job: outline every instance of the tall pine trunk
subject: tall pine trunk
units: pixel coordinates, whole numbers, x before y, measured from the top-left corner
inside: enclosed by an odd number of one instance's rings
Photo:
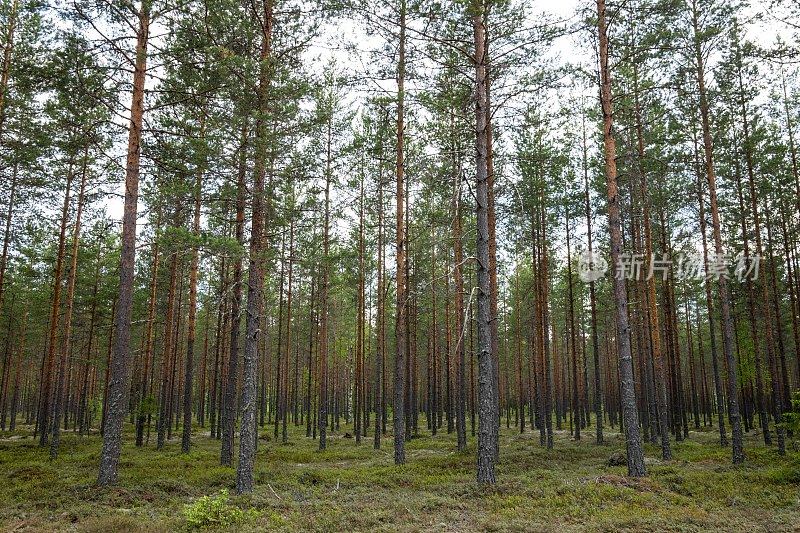
[[[243,364],[242,401],[242,415],[239,448],[239,462],[237,467],[236,488],[237,493],[251,493],[254,487],[253,470],[256,450],[257,428],[256,414],[257,410],[258,345],[261,334],[260,327],[263,308],[263,288],[264,280],[263,265],[266,202],[265,195],[266,164],[268,136],[267,123],[268,103],[268,92],[270,84],[270,62],[272,58],[273,7],[272,0],[264,0],[263,8],[262,33],[262,44],[260,58],[260,76],[258,90],[259,115],[256,124],[254,179],[252,190],[252,210],[248,278],[246,329]]]
[[[712,135],[710,125],[709,110],[705,82],[705,67],[701,48],[698,6],[695,0],[692,5],[693,32],[695,59],[695,72],[697,79],[700,102],[700,108],[705,158],[705,170],[710,196],[710,206],[712,217],[712,229],[716,258],[725,257],[721,233],[721,224],[717,196],[716,177],[714,168]],[[728,415],[732,428],[732,461],[735,465],[744,461],[741,424],[737,394],[738,374],[734,352],[734,332],[728,281],[725,276],[719,276],[717,280],[718,294],[722,319],[723,350],[728,367]]]
[[[631,353],[627,293],[624,280],[612,275],[617,327],[617,344],[619,364],[621,399],[625,428],[627,453],[628,476],[639,477],[646,475],[642,445],[639,429]],[[606,7],[605,0],[597,0],[601,89],[605,166],[608,194],[608,221],[611,239],[611,264],[617,266],[622,250],[622,241],[620,219],[620,202],[617,181],[616,154],[616,143],[614,138],[611,75],[609,61],[609,42],[606,21]]]
[[[88,145],[86,145],[83,156],[82,171],[71,246],[71,261],[67,284],[67,294],[62,345],[57,382],[53,404],[52,435],[50,446],[50,458],[54,460],[58,456],[60,441],[60,423],[62,412],[66,410],[67,399],[65,390],[67,386],[67,376],[71,349],[72,329],[72,322],[74,307],[80,237],[81,221],[85,197],[86,185],[88,177]]]
[[[189,278],[189,301],[187,333],[187,345],[184,375],[183,408],[182,453],[189,453],[191,446],[192,400],[195,351],[197,306],[197,292],[199,257],[199,251],[197,245],[193,245],[191,255]],[[202,182],[204,174],[204,166],[201,162],[196,172],[196,177],[192,233],[196,239],[200,239],[200,218],[202,190]],[[200,137],[202,141],[204,134],[204,120],[201,116],[200,131]]]
[[[137,43],[134,68],[132,101],[126,167],[126,187],[123,216],[122,245],[120,264],[120,281],[115,326],[115,340],[108,394],[108,410],[105,423],[98,481],[100,485],[114,485],[118,478],[118,467],[122,441],[122,428],[127,402],[127,379],[130,348],[132,311],[134,284],[136,227],[138,195],[140,150],[143,116],[147,50],[149,31],[151,0],[142,0],[138,13]]]
[[[489,241],[489,192],[487,158],[488,154],[488,117],[487,74],[485,7],[481,0],[476,0],[472,5],[475,81],[476,186],[475,190],[477,207],[477,321],[478,343],[478,424],[477,483],[495,484],[495,464],[497,455],[495,445],[498,416],[497,396],[494,389],[495,377],[492,347],[492,328],[491,301],[492,295]]]
[[[396,323],[395,331],[396,341],[393,410],[394,454],[395,464],[405,464],[405,404],[407,334],[408,330],[407,317],[407,281],[405,276],[407,244],[404,225],[404,175],[405,171],[404,154],[404,118],[406,51],[406,0],[400,0],[399,56],[397,70],[396,163],[395,167],[396,183]]]

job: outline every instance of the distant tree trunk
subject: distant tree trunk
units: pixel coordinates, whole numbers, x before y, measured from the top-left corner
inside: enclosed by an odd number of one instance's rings
[[[318,385],[318,397],[317,422],[319,433],[319,450],[325,450],[327,446],[328,390],[328,331],[329,309],[328,295],[330,275],[329,271],[330,235],[330,193],[332,177],[332,126],[333,116],[328,118],[326,137],[325,197],[324,202],[322,280],[320,292],[320,332],[317,379]]]
[[[103,388],[104,392],[103,397],[103,404],[101,416],[101,423],[100,432],[103,436],[105,429],[106,418],[108,411],[108,400],[110,376],[113,351],[114,346],[113,342],[113,338],[115,331],[114,326],[116,314],[117,299],[112,302],[111,315],[111,324],[109,328],[107,345],[106,366],[103,384]]]
[[[122,424],[125,416],[129,349],[130,344],[135,262],[136,223],[138,194],[140,149],[144,100],[147,48],[149,31],[151,0],[142,0],[138,14],[137,42],[133,81],[133,87],[126,170],[126,190],[123,216],[122,247],[120,263],[120,288],[118,294],[118,307],[115,326],[116,334],[108,396],[108,409],[101,455],[98,482],[102,486],[116,484],[122,437]]]
[[[17,411],[20,401],[20,378],[24,364],[23,362],[25,349],[25,343],[27,335],[28,311],[27,308],[23,316],[22,323],[20,331],[18,335],[19,341],[16,349],[17,353],[15,368],[14,387],[10,404],[9,425],[9,431],[13,432],[16,428],[16,423]]]
[[[654,363],[656,400],[659,431],[661,442],[662,459],[670,460],[672,456],[667,415],[668,407],[666,387],[667,381],[662,343],[660,335],[661,327],[659,323],[659,315],[656,300],[656,292],[655,275],[651,275],[647,281],[647,289],[645,295],[647,303],[647,314],[649,321],[650,345]],[[643,212],[642,219],[644,230],[645,256],[649,262],[655,258],[654,254],[650,206],[650,196],[647,178],[643,165],[643,159],[645,155],[642,120],[641,116],[638,92],[638,81],[637,72],[634,67],[636,89],[635,93],[636,129],[640,191]]]
[[[589,283],[590,313],[593,357],[594,361],[594,408],[596,420],[596,444],[602,444],[604,440],[603,429],[602,390],[600,372],[600,354],[597,324],[596,297],[596,289],[595,282],[592,278]],[[584,182],[584,198],[587,229],[587,244],[588,256],[592,262],[594,255],[592,237],[592,217],[590,200],[589,179],[588,148],[585,124],[585,115],[582,115],[583,127],[583,160]],[[589,268],[594,267],[593,262]]]
[[[553,449],[553,433],[552,420],[554,385],[553,380],[553,364],[550,354],[550,337],[548,332],[550,328],[549,301],[549,261],[547,243],[545,236],[547,229],[547,214],[545,202],[546,193],[544,187],[541,191],[540,212],[539,216],[540,224],[539,238],[540,242],[538,247],[540,256],[539,274],[540,284],[541,330],[542,343],[541,347],[542,363],[540,396],[544,397],[541,403],[540,423],[543,423],[546,435],[546,449]]]
[[[522,301],[519,284],[519,274],[514,276],[514,297],[515,344],[516,400],[516,424],[521,435],[525,432],[525,406],[526,402],[523,376],[522,335],[521,317],[522,311]],[[533,335],[531,335],[531,341],[530,345],[534,346]],[[538,352],[534,350],[533,359]],[[531,330],[535,330],[536,324]]]
[[[699,217],[703,254],[704,276],[704,286],[706,299],[707,317],[709,325],[710,339],[710,347],[712,362],[712,374],[715,390],[715,394],[717,406],[718,426],[720,437],[720,446],[727,447],[728,443],[725,425],[725,402],[721,375],[719,365],[716,338],[714,304],[709,276],[709,258],[707,238],[706,218],[702,179],[699,162],[697,160],[697,193],[699,208]],[[695,138],[695,160],[698,156],[697,140]],[[703,337],[699,335],[699,341]]]
[[[208,371],[208,348],[210,328],[210,313],[206,309],[203,346],[203,352],[201,358],[198,380],[199,391],[198,392],[198,408],[197,421],[202,429],[205,427],[206,413],[206,402]]]
[[[258,344],[260,337],[260,327],[263,310],[263,289],[264,279],[263,268],[265,212],[267,211],[265,203],[266,154],[268,139],[267,123],[268,103],[268,93],[270,82],[269,63],[272,53],[273,5],[272,0],[264,0],[263,8],[261,61],[258,94],[259,115],[256,124],[256,155],[254,169],[254,174],[248,280],[246,333],[243,366],[242,401],[242,417],[240,433],[239,463],[237,467],[236,488],[237,493],[250,493],[253,489],[253,471],[257,434],[256,418],[257,404]]]
[[[243,269],[243,259],[240,255],[234,259],[231,293],[229,354],[227,360],[227,367],[223,378],[220,424],[220,431],[222,435],[220,462],[224,466],[231,466],[233,456],[234,438],[238,408],[237,394],[240,326],[241,320]],[[237,182],[235,236],[237,242],[240,246],[244,247],[244,234],[246,199],[246,166],[247,126],[245,121],[241,132],[240,155]]]
[[[79,435],[89,435],[89,412],[88,408],[89,402],[90,372],[94,370],[95,366],[91,362],[93,358],[94,340],[95,328],[97,319],[98,297],[100,282],[100,272],[101,264],[102,246],[98,245],[95,260],[94,282],[91,295],[91,304],[88,337],[84,367],[82,391],[77,410],[78,427]]]
[[[315,293],[317,285],[316,271],[312,276],[311,281],[311,290],[309,304],[309,339],[308,346],[306,388],[305,399],[306,437],[310,438],[312,435],[312,416],[311,412],[313,403],[312,400],[312,388],[314,352],[315,347],[314,340],[317,333],[317,318],[315,310],[316,301],[315,298]]]
[[[771,384],[773,391],[773,414],[776,425],[776,430],[778,437],[778,450],[781,455],[785,454],[785,430],[780,424],[782,420],[782,413],[790,408],[789,390],[783,334],[783,327],[778,292],[778,288],[775,269],[775,262],[771,218],[770,212],[768,208],[764,210],[766,219],[765,223],[767,231],[767,244],[769,261],[767,272],[769,276],[770,287],[772,292],[771,297],[775,319],[777,353],[773,352],[770,364]]]
[[[283,370],[284,381],[282,389],[283,390],[280,410],[281,414],[282,435],[281,439],[283,443],[288,442],[287,424],[288,410],[288,385],[289,363],[291,355],[292,337],[291,331],[292,317],[292,296],[293,274],[294,238],[294,215],[290,214],[289,246],[288,261],[287,298],[286,341],[286,354],[284,360],[284,372]]]
[[[798,323],[796,310],[798,305],[800,282],[800,277],[797,270],[792,265],[792,260],[789,254],[789,246],[787,239],[786,225],[782,210],[782,228],[788,283],[790,287],[792,321],[796,361],[795,366],[795,385],[800,388],[800,327]],[[781,75],[784,109],[786,117],[786,123],[792,174],[794,179],[795,189],[795,208],[800,212],[800,172],[794,136],[794,130],[789,105],[788,95],[784,73],[782,68]],[[793,283],[793,277],[798,284]]]
[[[743,147],[745,158],[750,196],[750,207],[752,212],[757,256],[759,260],[764,257],[764,249],[762,243],[760,215],[754,173],[753,150],[750,134],[750,127],[742,77],[741,58],[739,44],[735,47],[739,101],[743,135]],[[767,282],[762,278],[756,281],[762,292],[760,306],[760,313],[763,323],[765,350],[770,369],[772,405],[776,423],[782,419],[782,403],[780,395],[780,386],[777,373],[771,370],[777,370],[773,329],[774,325]],[[783,428],[777,425],[776,430],[779,453],[785,453],[785,437]],[[769,425],[768,418],[764,414],[763,432],[766,442],[769,436]],[[761,370],[760,361],[756,358],[756,378],[761,378]],[[780,315],[773,318],[779,322]],[[748,264],[753,259],[747,257]],[[756,342],[754,337],[754,347]]]
[[[360,180],[359,203],[358,255],[358,275],[357,328],[355,374],[354,417],[354,430],[356,443],[360,445],[362,436],[362,429],[361,410],[366,413],[365,402],[364,372],[365,332],[365,269],[364,246],[364,180],[363,173]]]
[[[275,398],[272,411],[269,418],[274,414],[274,427],[273,438],[277,441],[279,435],[279,431],[281,414],[281,395],[283,390],[282,381],[283,338],[284,310],[284,291],[286,274],[285,247],[285,232],[281,237],[281,244],[279,260],[281,265],[280,270],[278,289],[278,328],[275,377]]]
[[[580,440],[581,420],[581,414],[578,373],[578,366],[576,350],[575,315],[574,293],[573,288],[572,270],[570,218],[568,212],[565,219],[567,256],[567,278],[568,308],[568,324],[570,332],[570,352],[572,368],[572,415],[575,420],[573,436],[575,440]]]
[[[628,475],[635,477],[645,476],[646,472],[638,423],[637,409],[633,378],[633,369],[629,333],[627,293],[624,280],[612,274],[614,302],[616,308],[617,330],[617,344],[623,409],[626,438]],[[609,46],[606,22],[606,7],[605,0],[597,0],[601,88],[601,96],[605,157],[605,169],[608,192],[608,220],[611,237],[611,264],[617,266],[622,249],[619,197],[617,181],[616,156],[616,146],[613,128],[613,118],[611,76],[609,62]]]
[[[696,430],[700,430],[700,402],[698,398],[696,368],[694,354],[694,347],[692,325],[691,327],[689,305],[690,297],[687,290],[684,287],[684,302],[685,322],[688,351],[688,361],[690,378],[691,398],[691,405],[694,421],[694,426]]]
[[[170,255],[170,268],[169,285],[164,333],[164,348],[161,366],[161,381],[159,395],[159,412],[157,422],[157,449],[161,450],[165,444],[169,423],[169,397],[171,388],[172,362],[173,345],[177,340],[174,334],[177,315],[175,308],[175,301],[177,290],[178,263],[177,252],[173,250]]]
[[[383,187],[383,168],[382,156],[379,160],[379,166],[377,186],[378,200],[377,212],[378,216],[377,241],[377,294],[376,303],[377,309],[376,324],[377,336],[375,362],[375,419],[373,449],[380,449],[385,416],[384,411],[385,400],[384,377],[385,337],[385,271],[383,214],[384,210]],[[383,145],[380,139],[378,152],[383,156]]]
[[[454,260],[455,306],[455,329],[457,337],[455,349],[456,379],[456,420],[457,446],[459,451],[466,451],[467,444],[466,435],[466,419],[465,415],[466,403],[466,384],[465,377],[466,373],[465,348],[465,330],[468,323],[465,316],[464,301],[463,253],[462,236],[461,203],[461,175],[460,167],[455,169],[453,186],[452,229]]]
[[[142,446],[144,437],[144,429],[147,413],[145,413],[143,407],[147,399],[150,376],[150,367],[152,363],[153,345],[153,329],[155,317],[157,293],[159,261],[159,252],[158,239],[156,235],[153,242],[152,249],[153,261],[151,267],[150,295],[148,306],[148,316],[145,337],[144,369],[141,376],[140,387],[140,400],[139,411],[136,422],[136,446]]]
[[[762,371],[761,348],[757,318],[757,312],[753,285],[753,281],[749,276],[745,279],[746,297],[755,370],[755,405],[759,418],[759,423],[762,428],[762,435],[766,446],[772,443],[764,397],[764,387]],[[737,156],[735,173],[736,177],[737,196],[739,204],[740,220],[743,245],[743,254],[747,261],[750,261],[749,233],[746,219],[747,215],[744,202],[741,171]]]
[[[787,217],[785,206],[781,204],[781,237],[787,277],[786,285],[789,291],[790,299],[790,312],[792,319],[792,330],[795,349],[795,355],[797,359],[795,366],[796,377],[795,384],[800,386],[800,326],[796,312],[798,300],[798,296],[795,289],[795,277],[798,273],[794,270],[789,245],[789,239],[786,221]],[[783,378],[788,380],[788,375]]]
[[[440,372],[438,340],[438,332],[437,317],[438,313],[437,302],[437,273],[436,268],[437,264],[436,247],[432,244],[430,261],[431,267],[430,277],[431,279],[431,323],[430,348],[428,356],[431,361],[430,366],[432,394],[431,392],[432,408],[432,412],[431,431],[433,436],[437,435],[439,426],[441,425],[440,402]],[[434,238],[434,229],[431,225],[431,238]]]
[[[1,313],[3,299],[5,274],[7,265],[8,252],[11,238],[11,227],[18,177],[18,166],[15,162],[12,172],[12,178],[9,190],[9,199],[8,208],[5,220],[5,226],[2,251],[2,255],[0,255],[0,311]],[[0,116],[2,116],[2,108],[0,108]]]
[[[55,267],[47,347],[43,374],[40,387],[40,401],[37,428],[40,432],[39,446],[43,447],[47,445],[50,432],[51,409],[53,393],[51,389],[52,385],[55,362],[55,356],[60,319],[60,303],[62,286],[63,266],[67,222],[72,182],[74,177],[72,161],[70,165],[68,172],[61,217],[58,248]]]
[[[189,276],[189,302],[187,332],[187,345],[184,380],[183,405],[182,453],[189,453],[191,446],[192,402],[196,331],[197,303],[197,290],[199,259],[198,245],[194,244],[192,248]],[[204,164],[200,163],[196,173],[195,191],[192,233],[196,239],[200,239],[200,223],[202,188],[202,183],[204,175]],[[201,116],[200,123],[200,138],[203,139],[205,131],[205,120]]]
[[[81,220],[85,198],[86,184],[88,177],[88,144],[84,150],[81,179],[77,201],[76,214],[73,231],[71,250],[71,261],[67,283],[67,294],[62,345],[56,388],[53,404],[52,437],[50,445],[50,459],[56,459],[58,455],[60,442],[60,422],[62,414],[66,409],[67,396],[65,392],[71,347],[72,329],[72,321],[74,306],[80,236]]]
[[[218,424],[217,413],[219,406],[217,399],[219,395],[219,390],[223,388],[219,379],[223,373],[222,368],[224,356],[224,344],[225,334],[227,330],[226,298],[227,288],[227,275],[226,260],[224,256],[220,261],[219,278],[219,285],[217,297],[217,305],[218,305],[214,345],[214,367],[211,379],[211,385],[209,393],[209,412],[210,434],[211,438],[222,438],[218,433]]]

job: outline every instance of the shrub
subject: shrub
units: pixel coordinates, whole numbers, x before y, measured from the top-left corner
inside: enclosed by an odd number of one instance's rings
[[[783,413],[783,418],[782,425],[788,431],[796,436],[800,431],[800,390],[793,392],[791,400],[791,411]]]
[[[185,518],[190,529],[200,529],[210,527],[226,527],[236,525],[256,518],[261,514],[255,509],[243,510],[236,506],[229,503],[229,497],[227,489],[223,489],[218,497],[204,496],[193,503],[185,505],[183,512]]]

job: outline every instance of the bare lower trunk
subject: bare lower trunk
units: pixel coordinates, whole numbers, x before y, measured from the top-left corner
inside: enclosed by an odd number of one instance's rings
[[[591,332],[592,340],[592,348],[594,363],[594,408],[596,420],[596,444],[602,444],[604,440],[603,429],[602,392],[600,373],[600,354],[597,324],[596,295],[595,280],[590,280],[589,285]],[[587,142],[584,115],[583,140],[584,199],[587,228],[587,236],[588,256],[593,261],[592,222],[589,185],[588,147]],[[595,265],[591,264],[589,269],[593,269]]]
[[[627,453],[628,475],[635,477],[645,476],[646,472],[639,429],[636,399],[633,380],[633,369],[630,342],[627,293],[624,280],[612,275],[617,327],[617,344],[619,364],[621,399],[625,428]],[[613,129],[612,92],[608,52],[609,44],[606,23],[606,9],[605,0],[597,0],[601,85],[601,102],[602,106],[605,159],[605,169],[608,192],[608,220],[611,237],[611,265],[617,265],[622,251],[619,198],[616,163],[616,146]]]
[[[404,230],[404,99],[406,27],[406,0],[400,0],[400,23],[399,56],[397,74],[398,88],[396,146],[396,278],[396,342],[393,413],[394,449],[394,464],[405,464],[405,405],[407,333],[408,329],[407,318],[407,289],[405,275],[406,247],[407,243]]]
[[[243,366],[242,403],[242,418],[240,431],[239,462],[237,467],[236,488],[237,493],[251,493],[254,487],[253,470],[256,450],[257,428],[256,416],[257,405],[258,346],[261,335],[260,327],[263,310],[263,285],[264,281],[263,264],[266,202],[265,197],[267,127],[268,95],[270,76],[267,63],[271,57],[271,51],[273,24],[273,7],[272,0],[265,0],[263,7],[262,39],[260,76],[258,93],[259,113],[256,125],[256,156],[254,168],[254,174],[248,280],[246,330]]]
[[[189,278],[189,301],[187,335],[187,346],[184,377],[183,406],[182,453],[189,453],[191,445],[192,403],[193,381],[195,351],[197,304],[197,292],[199,252],[196,246],[192,250]],[[202,190],[203,168],[201,164],[196,177],[192,233],[197,239],[200,235],[200,213]],[[201,139],[203,138],[204,128],[204,122],[201,117]]]
[[[241,321],[243,266],[243,257],[236,257],[234,261],[231,293],[230,328],[229,352],[221,386],[221,409],[220,420],[221,446],[220,463],[225,466],[230,466],[232,462],[234,445],[234,438],[238,408],[237,396],[240,328]],[[244,246],[244,234],[246,194],[245,176],[246,172],[246,146],[247,132],[245,124],[241,133],[240,156],[237,183],[235,237],[240,246]]]
[[[476,184],[477,220],[477,290],[478,374],[478,427],[477,482],[484,484],[494,484],[496,455],[494,436],[497,431],[496,404],[494,366],[492,355],[491,277],[490,268],[488,206],[489,202],[487,156],[488,152],[486,50],[486,30],[482,4],[478,0],[474,5],[473,21],[475,84]]]
[[[80,187],[77,201],[76,216],[74,225],[71,249],[71,261],[67,284],[67,294],[64,329],[55,395],[53,403],[52,436],[50,447],[50,458],[55,459],[58,455],[60,440],[60,420],[67,401],[65,390],[67,383],[67,377],[71,347],[72,321],[75,297],[75,286],[77,274],[79,244],[80,240],[80,231],[88,172],[88,145],[84,152]]]
[[[142,0],[138,16],[137,40],[127,158],[126,173],[126,188],[123,217],[122,248],[120,263],[120,284],[115,326],[116,335],[108,393],[108,411],[105,424],[104,439],[100,462],[98,484],[103,485],[113,485],[118,479],[118,466],[122,441],[122,426],[127,405],[127,384],[134,282],[136,227],[138,194],[140,149],[144,100],[147,48],[150,18],[150,0]]]
[[[699,15],[695,1],[692,8],[697,81],[700,98],[700,107],[705,157],[705,169],[710,197],[710,206],[712,217],[712,229],[715,252],[718,258],[725,257],[721,234],[721,225],[717,200],[716,177],[714,169],[712,140],[704,75],[704,66],[700,40]],[[735,465],[744,461],[741,424],[737,394],[738,376],[736,361],[734,357],[734,332],[730,306],[730,293],[726,276],[718,276],[717,283],[722,316],[723,350],[728,366],[728,411],[732,429],[732,461]]]

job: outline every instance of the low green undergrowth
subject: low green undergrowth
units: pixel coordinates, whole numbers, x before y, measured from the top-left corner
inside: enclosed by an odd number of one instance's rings
[[[183,515],[189,529],[222,528],[241,524],[258,518],[261,513],[254,508],[242,509],[230,503],[228,489],[223,489],[218,496],[203,496],[193,503],[184,506]]]
[[[567,431],[556,431],[553,451],[540,447],[538,433],[503,428],[496,486],[488,488],[475,484],[474,440],[467,453],[457,453],[455,435],[422,433],[407,443],[407,465],[393,465],[391,434],[383,439],[381,450],[372,449],[372,434],[359,445],[344,435],[349,428],[331,434],[327,451],[317,451],[317,442],[306,438],[303,427],[290,427],[289,444],[260,440],[257,457],[253,495],[234,496],[235,469],[219,465],[219,443],[200,428],[195,428],[191,454],[181,454],[179,437],[171,440],[158,452],[152,442],[139,449],[132,445],[132,428],[128,427],[121,462],[119,486],[102,490],[95,486],[101,440],[98,435],[83,437],[64,432],[60,457],[53,462],[23,429],[14,435],[0,434],[0,465],[6,478],[0,485],[0,531],[131,531],[154,532],[196,529],[211,531],[309,530],[318,531],[404,531],[435,530],[468,531],[698,530],[741,531],[757,530],[790,531],[800,523],[800,453],[791,448],[785,457],[764,446],[756,433],[746,436],[747,461],[741,466],[730,465],[730,451],[718,446],[714,430],[692,431],[688,440],[673,444],[674,460],[661,462],[657,446],[645,445],[649,477],[641,479],[626,478],[625,466],[608,466],[609,455],[624,450],[624,438],[607,428],[605,444],[597,446],[590,430],[579,443],[570,439]]]

